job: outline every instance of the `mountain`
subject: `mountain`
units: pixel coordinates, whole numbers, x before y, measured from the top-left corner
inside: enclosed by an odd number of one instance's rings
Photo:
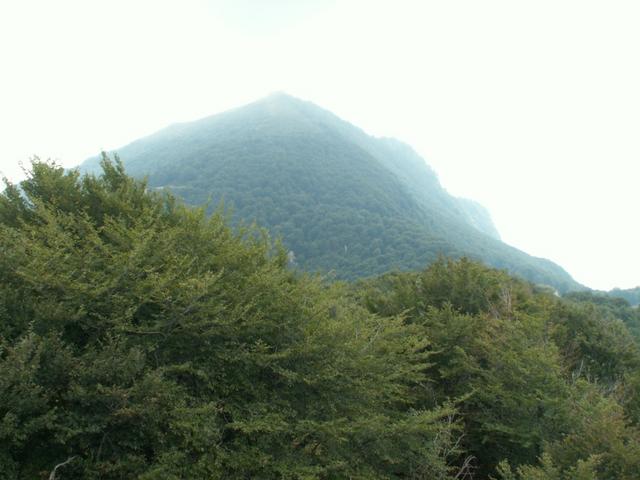
[[[338,278],[351,279],[379,274],[386,271],[422,268],[442,255],[453,257],[469,256],[537,283],[549,285],[561,292],[583,288],[562,268],[548,260],[533,257],[502,242],[487,211],[476,202],[451,196],[441,185],[435,173],[411,147],[394,139],[373,137],[314,104],[279,93],[240,108],[192,122],[175,124],[117,150],[128,172],[135,176],[147,176],[150,188],[168,188],[188,203],[198,205],[207,203],[213,211],[221,202],[232,209],[234,220],[254,221],[282,237],[293,264],[305,270],[331,272]],[[98,172],[98,157],[87,160],[80,168],[86,172]]]
[[[491,218],[490,214],[486,208],[477,202],[471,199],[459,198],[458,201],[461,209],[467,216],[467,221],[478,230],[498,240],[502,240]]]
[[[609,296],[615,298],[621,298],[627,301],[630,305],[635,306],[640,305],[640,286],[634,288],[626,289],[615,288],[605,293]]]

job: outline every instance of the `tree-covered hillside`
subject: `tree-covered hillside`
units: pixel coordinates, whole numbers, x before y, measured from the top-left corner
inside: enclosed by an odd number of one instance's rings
[[[638,326],[640,319],[637,310],[622,309],[617,311],[579,294],[569,300],[559,299],[549,292],[463,258],[460,262],[440,260],[423,272],[390,274],[364,282],[355,288],[354,298],[371,312],[381,316],[403,315],[408,325],[420,325],[430,342],[430,363],[425,373],[429,381],[422,391],[424,404],[434,405],[454,397],[463,434],[459,442],[466,459],[474,459],[474,472],[466,478],[513,480],[616,480],[637,478],[640,466],[640,331],[630,332],[628,326]],[[634,316],[620,318],[619,313]]]
[[[441,254],[451,257],[470,256],[538,283],[550,285],[562,292],[581,288],[563,269],[547,260],[532,257],[501,242],[487,212],[476,203],[453,197],[443,189],[434,173],[410,147],[395,140],[374,138],[313,104],[282,94],[276,94],[244,107],[191,123],[174,125],[120,149],[119,154],[130,173],[138,177],[148,176],[149,186],[159,189],[167,188],[194,206],[209,202],[211,212],[222,202],[231,210],[236,221],[257,222],[282,238],[296,266],[306,271],[335,272],[337,278],[351,279],[375,275],[391,270],[415,269],[432,262]],[[82,171],[96,171],[98,158],[86,161]]]
[[[634,306],[640,305],[640,286],[635,288],[629,289],[623,289],[615,288],[606,293],[613,298],[621,298],[625,300],[630,304]]]
[[[638,325],[624,305],[602,304],[595,298],[577,295],[568,299],[472,261],[439,259],[423,272],[393,273],[352,284],[332,283],[288,269],[286,252],[259,229],[232,229],[223,216],[191,208],[126,176],[121,164],[104,160],[102,176],[84,176],[44,163],[35,163],[29,178],[19,186],[8,185],[0,197],[0,474],[3,479],[196,479],[333,480],[343,479],[448,480],[637,480],[640,469],[640,343],[627,326]]]
[[[583,292],[571,292],[564,296],[565,299],[572,301],[585,302],[597,305],[599,307],[601,314],[605,314],[611,318],[616,318],[622,320],[626,325],[630,332],[640,339],[640,309],[631,305],[628,301],[623,298],[612,296],[602,292],[594,291],[585,291]]]

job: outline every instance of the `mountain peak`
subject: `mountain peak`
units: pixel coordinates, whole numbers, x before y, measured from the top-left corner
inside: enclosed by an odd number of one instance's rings
[[[265,97],[263,98],[266,99],[278,101],[301,101],[300,99],[284,91],[280,90],[272,92]]]
[[[320,110],[320,108],[312,103],[299,98],[282,91],[276,91],[269,94],[261,99],[253,103],[256,104],[263,104],[284,106],[293,107],[314,107]],[[249,107],[251,104],[246,107]]]
[[[147,176],[150,188],[168,188],[191,204],[216,206],[221,201],[232,208],[237,220],[257,223],[270,229],[295,255],[297,267],[311,271],[334,271],[339,278],[350,279],[375,275],[386,271],[422,268],[440,255],[457,256],[466,255],[521,275],[535,282],[553,285],[559,292],[579,287],[569,275],[556,265],[533,258],[501,242],[492,226],[488,213],[474,204],[456,199],[446,192],[422,157],[408,146],[395,140],[375,138],[319,106],[279,90],[246,106],[199,120],[171,127],[117,150],[128,171],[133,176]],[[94,159],[83,166],[86,171],[96,171],[98,162]]]
[[[326,111],[311,102],[299,98],[282,91],[275,91],[264,97],[253,102],[231,111],[236,112],[252,120],[256,118],[264,116],[283,119],[286,117],[295,117],[296,121],[304,123],[314,119],[317,120],[319,115],[326,115]],[[219,115],[225,115],[224,113]]]

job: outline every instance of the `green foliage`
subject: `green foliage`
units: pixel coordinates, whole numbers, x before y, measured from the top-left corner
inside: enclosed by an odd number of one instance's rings
[[[595,291],[589,292],[571,292],[563,297],[579,304],[596,305],[601,315],[604,311],[609,318],[621,320],[640,343],[640,309],[631,305],[626,299]]]
[[[625,300],[631,305],[637,307],[640,303],[640,286],[634,288],[628,289],[623,289],[615,288],[605,293],[609,296],[615,298],[620,298]]]
[[[120,164],[103,159],[104,175],[83,177],[46,163],[35,163],[30,177],[19,189],[9,188],[0,199],[0,268],[1,288],[0,419],[1,462],[4,478],[46,478],[56,465],[72,459],[58,470],[60,478],[448,478],[455,435],[452,407],[444,404],[426,410],[415,404],[412,391],[425,381],[423,367],[428,360],[427,341],[397,318],[384,320],[345,300],[340,286],[327,287],[310,277],[299,277],[286,269],[284,253],[257,229],[232,231],[219,214],[208,218],[204,211],[185,208],[168,196],[147,192],[146,184],[126,177]]]
[[[576,465],[567,470],[563,475],[555,465],[549,455],[543,454],[540,460],[540,466],[525,466],[517,468],[517,473],[514,473],[507,462],[501,462],[497,470],[500,480],[598,480],[596,468],[599,462],[598,456],[591,456],[586,460],[579,460]]]
[[[632,422],[637,422],[638,380],[640,350],[622,321],[597,305],[563,301],[552,294],[466,259],[459,261],[441,259],[422,273],[391,274],[359,284],[352,294],[367,310],[380,315],[404,315],[408,324],[421,327],[430,340],[428,374],[431,383],[420,394],[425,405],[435,405],[447,400],[456,402],[464,434],[462,440],[464,454],[476,458],[476,474],[480,479],[499,472],[504,479],[632,478],[631,472],[638,472],[636,449],[640,447],[640,439]],[[504,463],[504,459],[516,467],[515,473]],[[543,463],[536,467],[539,457]]]
[[[56,478],[153,479],[370,479],[633,480],[640,470],[640,348],[633,332],[635,311],[625,302],[579,294],[566,298],[470,260],[439,259],[423,272],[388,274],[354,284],[330,283],[288,268],[288,252],[257,227],[231,227],[221,211],[208,216],[205,209],[192,209],[126,175],[120,162],[102,158],[103,175],[83,177],[46,162],[35,162],[28,180],[0,194],[0,479],[47,479],[56,468]]]

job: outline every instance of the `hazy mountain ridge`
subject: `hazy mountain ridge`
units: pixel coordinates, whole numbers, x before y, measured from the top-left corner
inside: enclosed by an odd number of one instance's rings
[[[637,287],[626,289],[615,288],[611,290],[606,292],[601,292],[611,297],[617,298],[621,298],[627,301],[630,305],[635,306],[640,305],[640,286]]]
[[[275,94],[249,105],[193,122],[173,125],[118,150],[128,172],[136,176],[148,176],[150,186],[158,188],[168,187],[191,204],[210,202],[212,209],[221,201],[233,209],[234,218],[257,222],[283,238],[300,268],[315,271],[334,271],[339,278],[350,279],[382,273],[389,270],[421,268],[441,255],[456,257],[466,255],[540,283],[565,291],[581,287],[560,267],[547,260],[534,258],[501,242],[487,211],[474,202],[453,197],[441,186],[435,173],[412,148],[394,139],[375,138],[314,104],[282,94]],[[95,171],[98,159],[89,159],[81,168],[86,171]]]
[[[467,216],[468,222],[480,231],[498,240],[501,240],[500,234],[495,226],[488,210],[481,204],[473,200],[465,198],[456,198],[462,210]]]

